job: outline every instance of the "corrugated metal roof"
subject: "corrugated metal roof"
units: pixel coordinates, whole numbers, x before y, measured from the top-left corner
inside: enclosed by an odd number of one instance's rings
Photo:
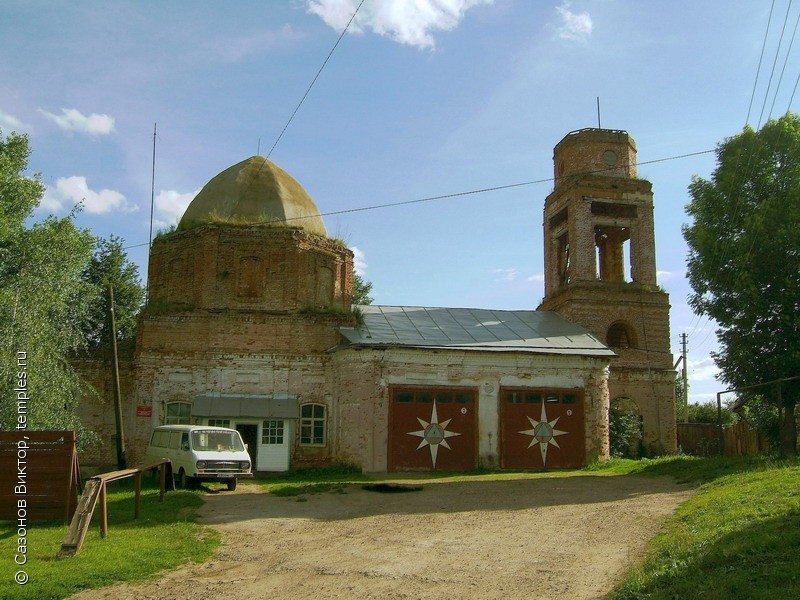
[[[342,326],[339,330],[352,346],[381,347],[453,348],[470,350],[517,351],[551,354],[566,354],[615,357],[613,352],[583,328],[550,311],[516,311],[480,309],[366,305],[359,307],[364,314],[364,323],[354,328]]]

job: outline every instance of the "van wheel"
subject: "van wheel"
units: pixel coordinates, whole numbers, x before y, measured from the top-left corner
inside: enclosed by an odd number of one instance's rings
[[[179,471],[177,485],[181,489],[186,489],[188,485],[189,481],[188,477],[186,475],[185,471],[182,467]]]
[[[229,491],[233,491],[236,489],[238,480],[235,478],[227,480],[227,490]]]

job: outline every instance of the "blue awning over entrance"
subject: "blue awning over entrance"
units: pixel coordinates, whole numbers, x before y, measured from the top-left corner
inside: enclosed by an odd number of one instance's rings
[[[196,396],[191,411],[191,416],[195,417],[216,418],[248,418],[271,419],[300,419],[299,396],[286,394],[250,395],[215,393]]]

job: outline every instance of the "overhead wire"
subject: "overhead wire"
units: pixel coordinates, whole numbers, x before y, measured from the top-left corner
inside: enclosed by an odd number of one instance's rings
[[[767,42],[768,40],[768,36],[771,24],[772,16],[774,10],[775,0],[772,0],[766,29],[764,35],[761,52],[756,71],[756,76],[754,81],[753,88],[745,122],[746,125],[750,120],[750,115],[757,90],[757,86]]]
[[[763,39],[752,90],[744,126],[747,127],[750,121],[750,117],[755,99],[757,91],[763,62],[769,37],[770,30],[775,7],[775,0],[772,0]],[[707,316],[700,312],[695,312],[687,329],[689,333],[693,333],[697,332],[703,319],[707,320],[709,325],[711,325],[711,321]],[[753,154],[749,154],[747,162],[744,171],[744,177],[749,172]],[[703,339],[703,343],[708,340],[714,328],[710,328]],[[735,173],[739,171],[739,166],[738,162],[741,156],[737,156],[737,163],[734,169]],[[731,190],[735,187],[735,181],[731,181]],[[728,250],[723,250],[722,255],[726,254]],[[730,197],[731,191],[726,194]],[[763,113],[763,103],[762,105],[762,115]],[[766,103],[766,94],[764,103]]]
[[[768,101],[772,82],[774,75],[785,33],[786,25],[788,21],[789,13],[792,4],[792,0],[789,0],[786,15],[785,15],[774,58],[766,91],[764,97],[757,127],[755,128],[758,130],[762,123],[763,116],[767,101]],[[776,95],[777,93],[777,87],[776,89]]]
[[[340,43],[355,19],[365,0],[361,0],[345,26],[306,90],[270,149],[265,158],[268,159],[280,141],[297,114],[303,104]],[[267,162],[263,161],[252,175],[244,191],[245,195]],[[260,150],[260,139],[259,141],[259,152]]]
[[[771,118],[778,95],[789,59],[800,21],[800,11],[798,11],[797,19],[796,19],[791,39],[786,54],[774,95],[768,116],[768,119]],[[792,2],[790,0],[789,7],[791,7]],[[788,8],[787,10],[787,19],[788,17]]]
[[[762,105],[759,121],[756,128],[756,132],[760,129],[765,107],[769,97],[776,65],[779,59],[793,0],[789,0],[783,24],[775,52],[772,69]],[[773,108],[779,93],[787,63],[789,59],[800,19],[800,12],[798,15],[790,43],[786,53],[782,70],[775,88],[768,118],[771,118]],[[771,7],[762,50],[755,79],[753,93],[746,123],[749,122],[749,117],[762,63],[775,4],[773,0]],[[740,181],[745,180],[749,177],[753,167],[753,160],[754,152],[749,152],[747,163],[737,179]],[[713,320],[702,314],[696,313],[690,324],[691,331],[696,331],[704,317],[710,325]],[[710,327],[698,345],[701,349],[709,340],[712,334],[716,334],[715,328]],[[787,107],[787,113],[791,106],[800,76],[799,75]],[[746,254],[750,254],[754,248],[756,236],[752,236],[753,238]],[[733,214],[731,221],[735,223],[744,207],[741,207],[738,212]],[[738,157],[733,172],[739,172]],[[727,241],[728,250],[735,241],[731,239]],[[731,183],[731,190],[737,185],[734,179]],[[724,257],[728,251],[724,249],[719,253]],[[721,269],[716,269],[717,277],[721,276]]]
[[[318,213],[304,216],[273,220],[269,223],[276,224],[314,218],[340,215],[423,203],[499,191],[527,186],[555,182],[554,176],[540,179],[481,188],[464,191],[424,197],[416,199],[384,203]],[[636,166],[640,166],[659,163],[712,153],[716,151],[712,149],[693,152],[645,161],[637,162]],[[571,177],[576,177],[600,173],[624,168],[628,165],[617,165],[611,167],[573,174]],[[130,249],[149,245],[147,243],[125,246],[124,249]]]
[[[365,1],[361,1],[347,23],[316,74],[297,105],[280,133],[267,154],[265,158],[269,158],[277,145],[280,141],[302,105],[330,59],[337,48],[353,22]]]

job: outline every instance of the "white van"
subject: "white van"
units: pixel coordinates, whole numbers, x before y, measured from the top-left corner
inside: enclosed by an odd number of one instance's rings
[[[238,478],[252,477],[251,460],[238,431],[221,427],[189,425],[166,425],[156,427],[153,432],[144,459],[145,464],[150,464],[166,458],[171,460],[175,482],[180,487],[185,487],[194,481],[226,481],[228,491],[236,489]]]

